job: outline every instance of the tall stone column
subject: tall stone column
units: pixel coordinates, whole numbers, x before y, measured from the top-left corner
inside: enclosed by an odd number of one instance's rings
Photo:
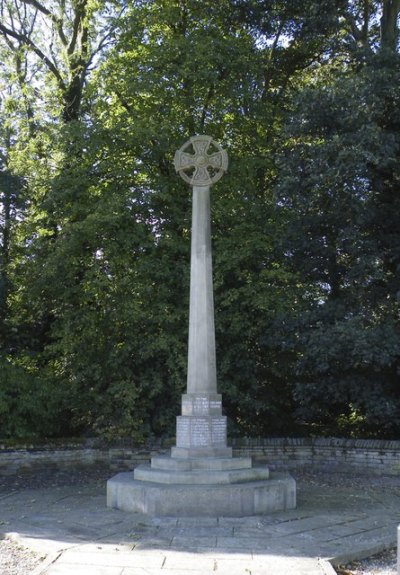
[[[187,394],[217,393],[215,342],[212,267],[210,218],[210,187],[193,186],[191,255],[190,292],[188,362],[187,383]]]
[[[182,398],[182,415],[177,417],[177,442],[171,453],[175,457],[187,457],[215,455],[230,455],[231,451],[227,446],[227,430],[226,419],[222,414],[222,400],[217,391],[212,266],[210,208],[210,186],[222,177],[228,166],[227,153],[210,136],[194,136],[176,152],[174,162],[176,170],[193,188],[191,254],[190,297],[187,392]]]
[[[251,456],[232,457],[232,448],[227,448],[227,428],[226,419],[222,414],[222,402],[217,390],[210,221],[210,186],[218,180],[227,169],[228,161],[226,152],[209,136],[194,136],[176,152],[174,160],[175,168],[185,181],[193,187],[190,301],[187,389],[182,398],[182,413],[177,418],[177,440],[169,455],[153,455],[150,464],[142,463],[131,472],[119,473],[107,482],[107,506],[157,516],[207,516],[216,517],[223,516],[240,517],[296,507],[296,483],[290,476],[281,474],[271,478],[267,465],[253,466]]]

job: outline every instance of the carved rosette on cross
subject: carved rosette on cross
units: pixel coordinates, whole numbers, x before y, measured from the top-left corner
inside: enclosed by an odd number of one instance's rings
[[[205,187],[213,184],[218,181],[227,170],[228,166],[228,156],[225,150],[209,136],[202,135],[192,137],[175,153],[174,162],[175,169],[186,182],[193,186]],[[190,148],[194,149],[194,153],[189,153]]]

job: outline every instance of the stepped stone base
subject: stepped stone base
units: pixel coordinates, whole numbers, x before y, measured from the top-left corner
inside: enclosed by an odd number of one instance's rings
[[[191,394],[182,395],[182,415],[177,417],[177,437],[176,446],[172,447],[170,456],[153,456],[150,464],[139,465],[133,472],[118,474],[107,482],[107,506],[118,509],[158,516],[203,516],[214,517],[225,516],[238,517],[265,514],[273,511],[291,509],[296,507],[296,485],[294,479],[287,474],[270,476],[269,469],[265,466],[253,467],[251,457],[232,457],[232,448],[227,446],[227,418],[221,414],[222,407],[221,396],[215,393]]]
[[[296,507],[296,486],[295,481],[290,475],[274,473],[266,480],[241,483],[221,484],[162,484],[136,480],[132,472],[118,474],[107,482],[107,506],[127,511],[143,513],[155,516],[176,516],[241,517],[270,513],[274,511],[292,509]]]
[[[192,447],[182,447],[176,446],[171,448],[171,457],[179,459],[188,458],[210,458],[214,457],[219,458],[225,458],[232,457],[232,447],[220,446]]]
[[[218,471],[240,469],[248,469],[252,467],[252,461],[251,457],[211,457],[181,458],[177,458],[161,455],[159,456],[153,456],[151,459],[151,469],[160,469],[172,471],[186,471],[203,470]]]
[[[134,478],[135,480],[167,484],[186,484],[191,485],[206,484],[210,485],[229,484],[247,482],[268,479],[269,475],[269,470],[265,467],[256,468],[228,469],[219,470],[217,469],[204,469],[184,470],[180,471],[164,469],[155,469],[149,465],[140,465],[134,471]]]

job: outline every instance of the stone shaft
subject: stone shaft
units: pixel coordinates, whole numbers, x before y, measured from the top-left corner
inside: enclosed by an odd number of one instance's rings
[[[210,186],[193,186],[192,224],[191,255],[190,298],[189,331],[187,394],[217,394],[215,345],[214,312],[212,270],[210,210]]]

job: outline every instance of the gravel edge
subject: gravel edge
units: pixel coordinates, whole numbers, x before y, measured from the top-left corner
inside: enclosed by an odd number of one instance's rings
[[[3,539],[0,534],[0,572],[4,575],[34,575],[35,571],[37,574],[45,558],[43,555],[33,551],[25,546],[15,538],[11,538],[6,535]]]

